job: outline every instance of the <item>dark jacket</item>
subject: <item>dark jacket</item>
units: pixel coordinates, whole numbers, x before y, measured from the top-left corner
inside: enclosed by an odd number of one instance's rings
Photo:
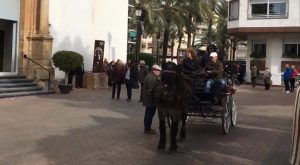
[[[140,83],[144,83],[145,77],[147,76],[148,72],[148,68],[149,67],[145,66],[139,70],[138,73],[138,79]]]
[[[154,92],[155,88],[159,83],[160,81],[158,77],[153,74],[155,73],[151,72],[146,76],[146,77],[144,82],[142,100],[144,106],[150,107],[155,106],[154,99]]]
[[[126,82],[126,84],[130,84],[133,85],[136,79],[136,75],[137,76],[134,68],[130,68],[129,71],[130,69],[129,79],[126,79],[125,77],[126,73],[128,70],[128,69],[125,71],[124,78]]]
[[[111,76],[112,83],[124,83],[125,71],[125,70],[124,66],[119,64],[115,64],[114,66],[113,64]]]
[[[219,79],[223,78],[223,72],[224,70],[223,65],[219,60],[215,63],[210,62],[208,63],[207,63],[205,68],[206,70],[206,71],[210,72],[209,76],[211,76],[208,78]]]
[[[187,59],[184,59],[181,66],[182,66],[182,71],[185,72],[198,70],[200,67],[200,62],[196,59],[191,59],[185,58]]]

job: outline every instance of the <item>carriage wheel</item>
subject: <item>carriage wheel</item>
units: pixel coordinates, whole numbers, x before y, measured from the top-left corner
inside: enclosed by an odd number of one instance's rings
[[[228,134],[230,130],[231,122],[231,116],[229,110],[230,112],[229,108],[230,110],[230,101],[229,96],[227,96],[223,98],[222,101],[223,110],[222,119],[222,126],[223,132],[224,134]]]
[[[231,95],[230,96],[231,111],[231,126],[235,127],[236,126],[237,114],[237,105],[236,105],[234,97]]]

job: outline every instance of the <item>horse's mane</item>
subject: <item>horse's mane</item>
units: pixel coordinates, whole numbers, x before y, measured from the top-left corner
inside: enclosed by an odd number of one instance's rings
[[[161,105],[165,105],[170,106],[174,105],[174,106],[184,100],[185,100],[186,95],[187,91],[186,83],[183,77],[181,72],[179,71],[178,66],[173,62],[168,62],[162,65],[163,72],[162,70],[161,81],[161,82],[157,90],[156,91],[156,95],[157,97],[156,102]]]

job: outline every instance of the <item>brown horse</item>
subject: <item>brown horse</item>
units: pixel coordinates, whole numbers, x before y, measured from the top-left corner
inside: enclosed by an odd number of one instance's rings
[[[166,141],[166,120],[168,117],[171,121],[170,123],[171,133],[170,131],[171,142],[169,150],[172,151],[177,151],[177,142],[176,138],[178,131],[178,126],[181,120],[182,123],[180,133],[180,138],[185,138],[186,132],[185,126],[187,117],[187,111],[186,111],[189,93],[191,93],[192,89],[188,78],[183,75],[179,70],[177,65],[172,62],[167,62],[163,67],[163,71],[161,77],[161,82],[156,88],[154,92],[155,94],[155,100],[158,112],[160,137],[159,143],[157,148],[160,150],[165,149]]]

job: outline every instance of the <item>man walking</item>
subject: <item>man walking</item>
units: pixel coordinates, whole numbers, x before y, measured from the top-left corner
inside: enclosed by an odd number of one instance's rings
[[[161,71],[162,70],[160,66],[156,65],[153,65],[151,69],[151,71],[146,77],[144,83],[142,99],[143,105],[146,106],[144,120],[144,133],[149,134],[153,134],[157,133],[151,128],[153,116],[154,116],[156,111],[156,107],[154,101],[154,89],[159,82],[160,81],[159,78]]]

